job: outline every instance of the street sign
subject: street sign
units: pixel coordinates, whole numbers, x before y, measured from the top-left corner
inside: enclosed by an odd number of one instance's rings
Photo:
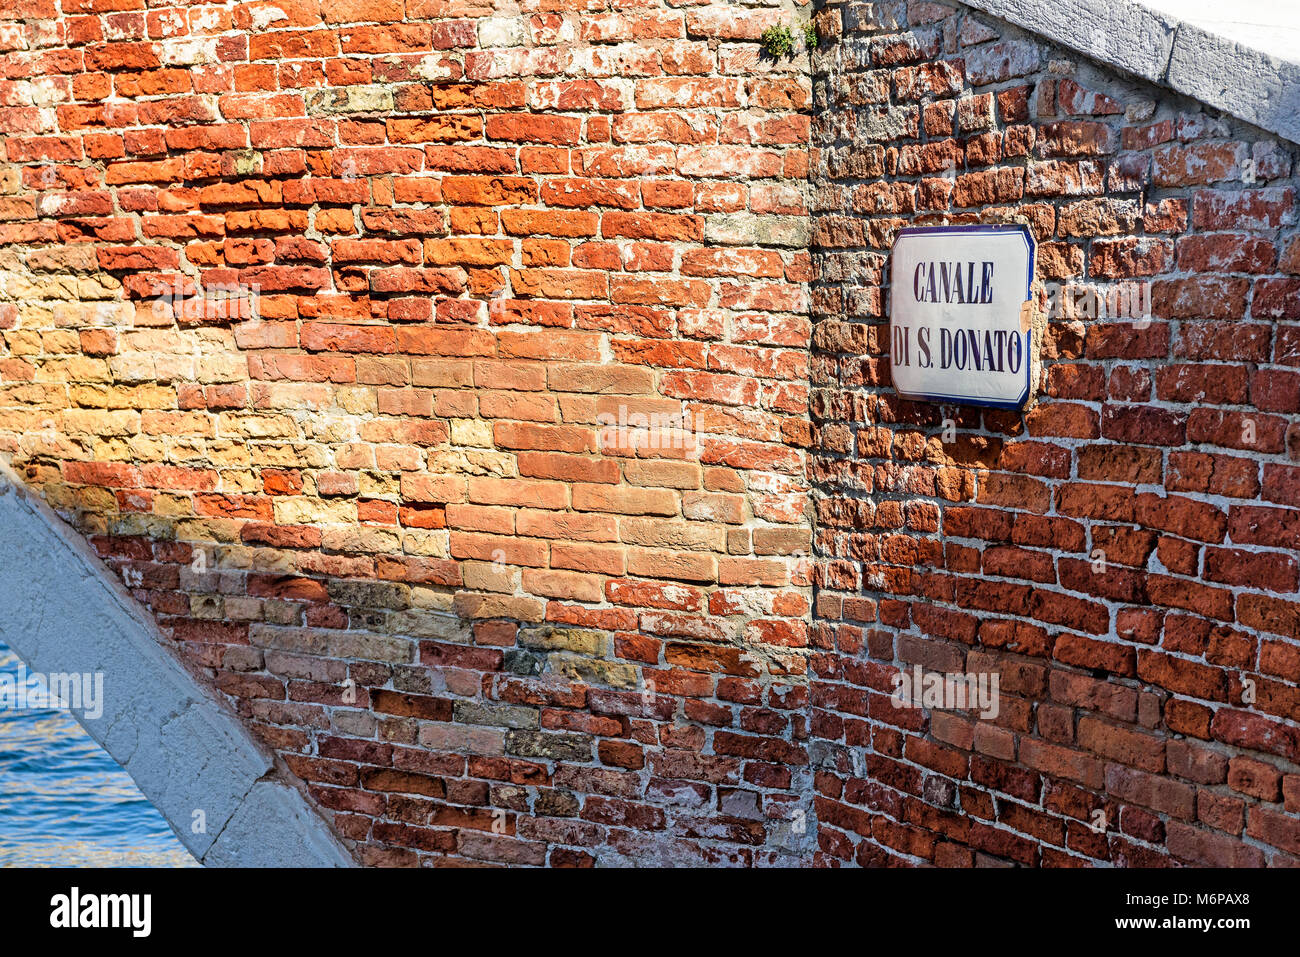
[[[890,278],[890,350],[893,384],[903,397],[928,401],[1018,409],[1029,399],[1032,337],[1029,306],[1033,279],[1035,245],[1026,225],[974,225],[901,228],[894,242]]]

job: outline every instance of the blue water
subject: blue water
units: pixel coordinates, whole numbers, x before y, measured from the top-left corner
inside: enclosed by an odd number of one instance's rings
[[[155,808],[145,799],[129,776],[100,748],[66,711],[46,710],[17,711],[0,707],[0,866],[71,866],[140,867],[197,866]],[[8,647],[0,642],[0,673],[17,677],[20,662]]]

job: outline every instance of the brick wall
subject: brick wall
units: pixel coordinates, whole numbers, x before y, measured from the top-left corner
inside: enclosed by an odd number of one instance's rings
[[[814,59],[759,56],[761,30],[809,16],[797,6],[730,3],[299,2],[147,7],[143,0],[20,0],[0,23],[0,447],[154,613],[181,660],[217,687],[285,762],[363,863],[1282,864],[1300,861],[1300,605],[1297,600],[1300,295],[1293,146],[952,3],[826,3],[816,12],[823,46]],[[1037,399],[1023,415],[903,402],[889,388],[886,253],[900,224],[1025,221],[1036,235],[1045,327]],[[893,707],[892,677],[914,663],[934,671],[998,674],[999,716]],[[1150,283],[1152,322],[1089,315],[1081,292],[1130,281]]]
[[[15,0],[0,18],[0,450],[80,529],[159,621],[183,661],[212,680],[297,775],[364,863],[434,863],[451,858],[549,865],[655,861],[761,864],[807,854],[806,645],[811,583],[807,443],[807,58],[759,59],[759,32],[807,16],[781,5],[470,0],[342,0],[166,5],[134,0]]]
[[[1169,93],[1107,72],[1077,56],[960,5],[831,3],[818,17],[825,31],[843,34],[815,77],[812,404],[819,570],[813,636],[812,751],[821,862],[1064,865],[1295,865],[1300,859],[1300,606],[1296,599],[1300,492],[1300,243],[1296,237],[1295,147]],[[899,225],[936,222],[1027,222],[1038,243],[1038,280],[1068,287],[1049,307],[1037,403],[1021,414],[903,402],[889,387],[885,256]],[[968,712],[892,707],[893,674],[916,665],[940,673],[997,673],[1002,705],[996,720],[977,720]],[[1080,288],[1113,290],[1125,281],[1150,282],[1150,323],[1088,313]]]

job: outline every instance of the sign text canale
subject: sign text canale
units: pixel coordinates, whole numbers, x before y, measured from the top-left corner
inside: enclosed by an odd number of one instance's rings
[[[1031,295],[1035,246],[1026,226],[1015,225],[911,227],[900,230],[894,242],[890,279],[890,325],[892,378],[897,391],[907,398],[1018,409],[1029,399],[1032,334],[1024,305]]]

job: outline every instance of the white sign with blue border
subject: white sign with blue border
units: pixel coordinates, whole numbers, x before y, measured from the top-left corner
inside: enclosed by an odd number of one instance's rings
[[[1035,245],[1026,225],[973,225],[902,228],[893,245],[890,279],[890,351],[893,386],[906,398],[1019,410],[1028,399],[1030,390],[1032,332],[1027,305],[1032,293]]]

